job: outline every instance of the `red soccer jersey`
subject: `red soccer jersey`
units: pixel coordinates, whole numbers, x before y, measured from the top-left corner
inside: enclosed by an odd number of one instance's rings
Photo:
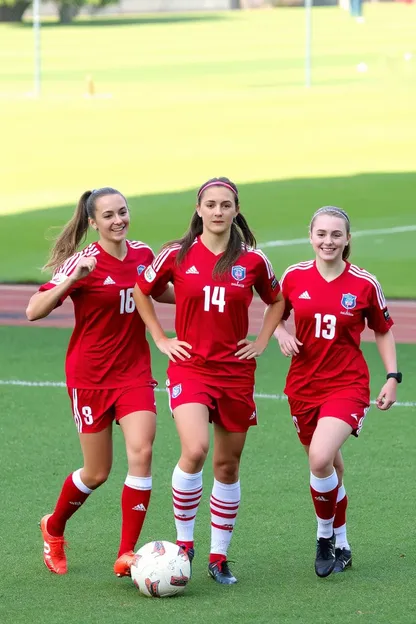
[[[168,376],[174,379],[185,370],[187,379],[191,378],[204,379],[206,383],[220,384],[224,386],[236,386],[254,383],[255,360],[238,360],[235,354],[239,348],[236,344],[247,336],[249,320],[248,311],[255,289],[266,304],[272,304],[281,290],[269,260],[259,249],[243,248],[241,255],[223,279],[213,279],[212,273],[219,256],[214,255],[197,236],[182,263],[178,266],[176,259],[180,246],[175,244],[163,250],[149,267],[138,279],[138,285],[146,295],[153,293],[154,289],[166,285],[170,280],[174,284],[176,303],[176,313],[175,326],[178,339],[188,342],[192,347],[190,360],[169,362]]]
[[[375,277],[366,271],[347,262],[343,274],[329,283],[321,276],[316,267],[315,261],[300,262],[288,268],[281,279],[282,291],[286,301],[284,319],[288,318],[293,308],[295,318],[296,336],[302,343],[299,355],[293,356],[286,383],[285,392],[288,397],[318,405],[335,393],[346,392],[345,396],[355,396],[369,403],[369,371],[360,348],[360,338],[367,319],[368,327],[378,333],[386,333],[393,324],[388,312],[382,289]]]
[[[127,256],[121,261],[109,254],[97,243],[93,243],[67,260],[55,273],[49,282],[40,287],[40,291],[49,290],[69,277],[74,270],[81,256],[89,257],[94,256],[97,260],[96,268],[86,277],[76,282],[59,302],[58,307],[68,295],[74,303],[75,326],[69,343],[66,360],[66,375],[68,387],[89,389],[98,388],[103,389],[127,386],[138,382],[142,383],[152,382],[149,347],[145,335],[145,326],[136,310],[133,298],[133,290],[137,276],[153,261],[154,255],[151,249],[144,243],[137,241],[127,241]]]

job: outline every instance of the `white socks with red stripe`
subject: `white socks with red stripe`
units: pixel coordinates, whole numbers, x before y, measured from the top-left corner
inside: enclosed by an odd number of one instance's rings
[[[195,519],[202,494],[202,471],[194,474],[190,474],[182,471],[177,464],[173,472],[172,479],[173,506],[177,536],[177,543],[185,544],[189,548],[193,547]]]
[[[214,479],[214,483],[210,500],[211,518],[211,536],[210,561],[212,562],[218,559],[217,555],[221,555],[220,559],[226,558],[228,548],[230,544],[237,515],[240,501],[241,490],[239,481],[232,484],[225,484]]]

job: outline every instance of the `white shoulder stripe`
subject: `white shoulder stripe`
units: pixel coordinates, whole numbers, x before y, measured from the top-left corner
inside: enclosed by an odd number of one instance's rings
[[[274,275],[274,271],[271,263],[265,254],[259,249],[247,248],[248,253],[253,253],[261,257],[263,260],[266,266],[268,277],[269,279],[273,277]]]
[[[295,264],[288,267],[283,274],[281,278],[280,283],[282,285],[285,278],[287,274],[295,270],[307,270],[313,267],[314,264],[314,260],[309,260],[311,261],[306,261]]]
[[[354,265],[350,265],[349,273],[361,279],[363,279],[370,283],[374,288],[376,292],[378,302],[380,309],[384,309],[386,306],[386,301],[381,286],[375,277],[375,276],[364,270]]]
[[[141,241],[131,240],[133,241],[129,240],[127,242],[130,247],[134,249],[146,248],[152,251],[151,247],[145,243]]]
[[[84,249],[74,254],[70,257],[55,271],[54,275],[59,274],[68,276],[71,274],[78,262],[81,257],[89,257],[98,255],[100,252],[94,243],[92,243]]]
[[[161,251],[158,255],[154,260],[152,264],[154,270],[157,272],[159,271],[163,264],[172,252],[178,250],[182,247],[181,246],[177,244],[168,247]]]

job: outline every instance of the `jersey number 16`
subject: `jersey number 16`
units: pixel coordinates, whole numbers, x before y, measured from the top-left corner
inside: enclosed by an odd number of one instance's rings
[[[120,290],[120,314],[129,313],[134,312],[135,308],[135,303],[133,297],[133,288],[129,288],[125,290]]]

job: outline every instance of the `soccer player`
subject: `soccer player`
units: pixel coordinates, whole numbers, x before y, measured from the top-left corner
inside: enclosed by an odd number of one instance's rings
[[[340,449],[351,434],[358,437],[370,404],[369,371],[360,348],[360,337],[366,323],[374,332],[377,346],[387,374],[387,379],[375,401],[380,410],[388,410],[396,400],[396,387],[402,377],[397,368],[395,343],[391,328],[392,324],[380,284],[373,275],[347,261],[350,253],[350,221],[347,213],[339,208],[327,206],[320,209],[313,215],[310,227],[310,240],[317,258],[288,267],[281,279],[282,291],[286,302],[284,316],[275,333],[283,354],[292,358],[285,389],[289,402],[291,414],[300,440],[309,456],[310,474],[310,489],[318,523],[315,571],[318,576],[326,578],[332,571],[341,572],[352,564],[352,555],[346,532],[347,495],[343,484],[344,464]],[[289,316],[292,309],[295,317],[296,335],[292,335],[285,329],[285,321]]]
[[[248,429],[258,423],[254,395],[255,358],[262,353],[282,316],[284,305],[279,285],[269,261],[261,251],[255,248],[256,241],[239,208],[238,188],[227,178],[214,178],[202,185],[197,193],[197,205],[188,230],[180,240],[166,244],[154,261],[138,279],[138,286],[133,293],[137,307],[157,346],[170,359],[167,384],[170,402],[181,444],[181,455],[172,477],[173,504],[178,543],[187,551],[192,560],[194,553],[194,531],[195,519],[202,493],[202,471],[209,447],[209,421],[214,425],[214,450],[213,455],[214,481],[210,502],[211,514],[211,545],[208,572],[214,580],[225,585],[237,582],[227,563],[227,553],[236,520],[240,499],[239,465]],[[158,320],[149,296],[156,290],[173,281],[176,303],[176,338],[167,338]],[[246,338],[248,330],[248,309],[253,297],[253,287],[267,305],[263,325],[257,339],[251,342]]]
[[[107,480],[112,464],[112,422],[119,424],[125,439],[128,469],[121,497],[122,516],[121,539],[114,571],[117,576],[128,576],[135,548],[148,508],[152,485],[151,468],[152,446],[155,435],[156,413],[154,390],[156,383],[152,377],[149,347],[145,337],[145,326],[135,308],[133,293],[136,277],[155,259],[151,250],[145,243],[126,240],[130,219],[126,198],[114,188],[102,188],[83,193],[73,216],[58,238],[46,266],[55,270],[53,277],[30,299],[26,314],[31,321],[46,317],[69,296],[74,301],[75,327],[70,340],[66,358],[66,382],[84,459],[83,466],[66,478],[52,514],[45,515],[39,522],[44,541],[44,561],[49,570],[57,574],[67,573],[64,532],[67,521],[83,504],[92,492]],[[98,240],[76,253],[78,246],[85,237],[89,225],[98,232]],[[173,290],[164,285],[155,296],[159,301],[174,302]]]

